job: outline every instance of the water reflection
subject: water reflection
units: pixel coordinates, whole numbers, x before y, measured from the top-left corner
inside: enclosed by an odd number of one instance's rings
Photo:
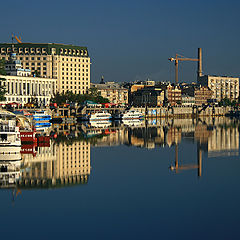
[[[6,153],[0,155],[0,166],[1,172],[0,179],[1,188],[31,189],[34,188],[51,188],[64,187],[82,184],[87,184],[91,171],[91,147],[99,147],[123,145],[150,149],[166,147],[173,147],[175,152],[174,159],[168,160],[171,171],[178,173],[184,170],[196,170],[198,176],[202,176],[202,163],[203,153],[206,152],[209,158],[214,157],[239,155],[239,131],[237,122],[226,118],[206,118],[204,119],[155,119],[144,121],[106,123],[102,124],[60,125],[53,125],[49,131],[43,135],[38,136],[37,142],[22,144],[21,153],[10,154]],[[189,163],[184,163],[184,159],[179,159],[179,148],[184,140],[197,147],[196,154],[196,159]]]

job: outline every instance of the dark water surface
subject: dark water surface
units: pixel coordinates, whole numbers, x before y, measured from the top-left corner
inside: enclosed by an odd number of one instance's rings
[[[64,138],[62,133],[60,140],[50,140],[50,147],[38,148],[36,157],[23,156],[21,171],[22,177],[12,189],[5,187],[0,190],[1,237],[8,239],[145,239],[239,239],[240,207],[240,188],[239,131],[238,123],[227,119],[221,118],[216,120],[206,119],[198,122],[184,121],[177,120],[154,125],[135,126],[104,130],[96,137],[87,137],[86,128],[76,140],[72,137]],[[74,161],[72,166],[68,173],[62,171],[63,162],[66,170],[66,161]],[[81,159],[80,164],[85,166],[76,169],[73,165],[75,159]],[[80,155],[70,155],[73,151],[80,152]],[[74,176],[79,176],[78,180],[74,180]],[[65,177],[69,180],[58,180]],[[75,128],[77,135],[80,130]]]

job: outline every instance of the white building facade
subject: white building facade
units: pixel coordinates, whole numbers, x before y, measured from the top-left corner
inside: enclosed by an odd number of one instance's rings
[[[223,76],[218,76],[206,75],[198,78],[198,83],[204,86],[208,86],[213,92],[212,98],[218,100],[216,101],[220,101],[225,98],[232,100],[236,100],[239,96],[239,78]]]
[[[0,75],[0,78],[4,78],[6,80],[1,82],[2,85],[5,86],[6,92],[5,96],[8,103],[12,102],[16,102],[20,103],[24,105],[24,104],[32,102],[34,100],[36,100],[37,104],[40,105],[49,105],[51,97],[53,97],[56,92],[57,85],[56,80],[57,79],[43,78],[36,77],[14,76],[8,76]]]
[[[5,96],[7,102],[17,102],[23,104],[35,102],[37,105],[44,106],[50,104],[50,99],[56,94],[57,86],[57,79],[36,77],[33,75],[31,75],[31,70],[22,68],[21,61],[17,60],[15,52],[9,55],[11,56],[10,60],[5,63],[5,69],[7,75],[0,75],[0,79],[6,79],[1,81],[1,85],[5,87],[6,92]]]

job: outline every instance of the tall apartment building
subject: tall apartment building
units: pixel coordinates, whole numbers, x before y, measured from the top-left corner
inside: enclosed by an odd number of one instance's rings
[[[231,100],[235,100],[236,99],[239,97],[239,78],[230,77],[224,76],[219,76],[205,75],[198,78],[198,83],[204,86],[208,86],[213,92],[212,98],[218,100],[216,101],[221,101],[222,99],[227,98]]]
[[[76,94],[82,94],[86,93],[88,88],[90,88],[90,58],[88,52],[87,47],[83,47],[70,45],[49,43],[20,43],[14,44],[13,49],[11,43],[2,43],[0,46],[0,59],[4,59],[8,60],[12,51],[17,54],[17,60],[21,60],[24,69],[30,69],[32,73],[37,73],[41,77],[57,79],[57,89],[59,93],[64,93],[68,91],[71,91]]]

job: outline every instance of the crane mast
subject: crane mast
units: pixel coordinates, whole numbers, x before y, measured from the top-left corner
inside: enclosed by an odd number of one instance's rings
[[[186,58],[178,54],[175,55],[175,58],[170,58],[167,60],[172,61],[175,63],[175,82],[177,85],[178,81],[178,67],[179,61],[193,61],[198,62],[198,77],[202,76],[202,49],[200,48],[198,48],[198,58]]]

